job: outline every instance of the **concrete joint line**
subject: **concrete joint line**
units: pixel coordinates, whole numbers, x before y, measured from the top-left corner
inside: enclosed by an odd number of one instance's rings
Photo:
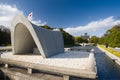
[[[8,64],[5,64],[5,68],[8,68]]]
[[[31,68],[27,68],[28,72],[28,74],[32,74],[32,69]]]
[[[69,76],[67,75],[63,75],[63,80],[69,80]]]

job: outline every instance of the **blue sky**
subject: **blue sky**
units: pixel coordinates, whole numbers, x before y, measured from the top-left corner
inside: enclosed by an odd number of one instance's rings
[[[4,14],[5,17],[6,15],[2,12],[6,12],[4,11],[11,13],[12,15],[13,16],[19,13],[20,13],[26,16],[31,12],[33,12],[33,21],[37,23],[45,23],[50,26],[54,28],[58,28],[61,27],[66,31],[71,34],[75,36],[82,35],[86,32],[90,35],[102,36],[105,32],[106,30],[111,28],[113,25],[118,24],[119,24],[120,10],[120,0],[0,0],[0,8],[1,6],[0,18],[2,19]],[[5,8],[6,9],[2,8],[6,6],[12,7],[9,10]],[[2,23],[6,23],[1,20],[0,20]],[[16,11],[11,10],[12,9],[16,9]],[[13,11],[14,12],[10,12],[10,10]],[[10,22],[12,20],[11,18]],[[9,26],[8,24],[7,26]]]

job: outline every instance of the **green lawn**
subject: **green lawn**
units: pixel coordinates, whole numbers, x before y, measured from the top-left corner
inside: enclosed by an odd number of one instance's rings
[[[109,48],[107,48],[103,45],[96,45],[104,49],[105,50],[106,50],[116,56],[120,58],[120,52],[113,50]]]

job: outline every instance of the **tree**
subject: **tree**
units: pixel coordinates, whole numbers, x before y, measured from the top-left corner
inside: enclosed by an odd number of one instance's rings
[[[63,30],[63,28],[59,28],[59,29],[62,33],[64,41],[64,45],[74,44],[74,37],[68,33]]]
[[[82,43],[88,43],[88,40],[83,38],[79,36],[75,36],[74,39],[75,42]]]
[[[75,42],[82,43],[83,41],[82,37],[78,36],[75,36],[74,39]]]
[[[85,43],[88,43],[88,40],[84,38],[81,38],[84,40],[81,42]]]
[[[93,43],[98,43],[99,38],[95,36],[93,36],[90,38],[90,42]]]
[[[73,36],[63,30],[63,28],[59,28],[59,29],[62,33],[64,42],[64,45],[73,44],[74,44],[74,40]],[[55,28],[52,28],[46,25],[42,26],[39,27],[41,27],[49,30],[53,30]]]
[[[114,26],[110,29],[106,31],[106,35],[101,38],[100,37],[99,43],[105,44],[108,43],[110,45],[108,46],[115,47],[120,47],[120,25],[116,25]]]
[[[39,26],[41,27],[49,30],[53,30],[54,28],[49,27],[48,25],[43,25],[45,26]]]
[[[120,47],[119,44],[120,46],[120,40],[119,42],[120,38],[120,25],[116,25],[114,26],[106,32],[110,33],[108,35],[107,37],[106,35],[106,42],[110,45],[108,46],[115,47]]]
[[[0,47],[2,44],[2,46],[6,45],[11,44],[10,32],[11,31],[2,25],[0,25]]]

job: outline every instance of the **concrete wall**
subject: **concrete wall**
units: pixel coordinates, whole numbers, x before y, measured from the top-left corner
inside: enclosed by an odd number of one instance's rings
[[[33,48],[37,47],[30,33],[27,28],[26,28],[24,24],[18,23],[20,24],[17,24],[15,29],[14,36],[15,36],[14,41],[15,44],[14,49],[15,53],[20,54],[18,53],[23,54],[27,53],[28,54],[33,53]]]
[[[31,53],[33,52],[33,48],[36,48],[37,47],[40,53],[43,57],[50,57],[50,56],[58,54],[64,52],[64,48],[63,39],[62,35],[60,31],[53,31],[44,29],[29,22],[28,19],[27,19],[23,16],[21,15],[16,16],[13,20],[13,24],[12,22],[13,29],[12,27],[11,32],[12,44],[13,54],[26,54]]]
[[[63,80],[63,77],[50,74],[40,73],[35,73],[29,74],[28,75],[27,70],[16,68],[1,68],[1,69],[5,74],[7,76],[11,79],[9,80]],[[7,80],[9,79],[5,79],[3,80]],[[4,78],[5,78],[5,77],[4,76]]]

